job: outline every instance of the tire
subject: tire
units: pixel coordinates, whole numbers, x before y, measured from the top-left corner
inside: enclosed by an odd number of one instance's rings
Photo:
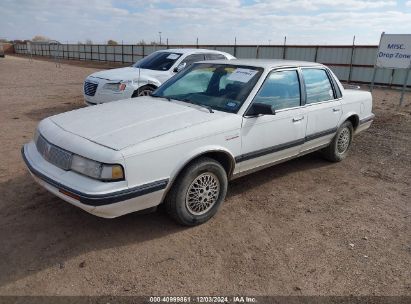
[[[339,162],[343,160],[347,155],[351,146],[352,141],[353,137],[353,127],[351,121],[345,121],[339,128],[335,136],[330,145],[323,149],[322,153],[325,159],[334,162]]]
[[[132,98],[144,96],[149,96],[155,89],[154,87],[147,85],[145,85],[134,91],[132,95]]]
[[[216,214],[218,209],[225,198],[227,192],[228,180],[226,172],[220,163],[211,158],[203,157],[194,161],[184,169],[175,182],[165,200],[165,209],[170,216],[180,224],[188,226],[193,226],[201,224],[207,221]]]

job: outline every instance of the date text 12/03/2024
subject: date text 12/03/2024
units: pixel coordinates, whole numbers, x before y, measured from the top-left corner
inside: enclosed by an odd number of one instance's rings
[[[256,303],[258,302],[255,297],[243,296],[234,296],[230,297],[226,296],[197,296],[193,297],[187,296],[154,296],[149,298],[149,303]]]

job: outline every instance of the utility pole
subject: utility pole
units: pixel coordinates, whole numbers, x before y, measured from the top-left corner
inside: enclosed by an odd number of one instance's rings
[[[157,32],[159,33],[159,43],[161,46],[162,41],[161,36],[162,32],[161,31]]]

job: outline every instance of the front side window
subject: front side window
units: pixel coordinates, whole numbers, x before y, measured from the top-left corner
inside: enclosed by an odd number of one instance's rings
[[[307,96],[306,101],[307,104],[315,103],[334,99],[334,95],[332,87],[326,71],[322,69],[316,69],[311,68],[307,69],[302,69],[302,73],[304,78]]]
[[[182,54],[178,53],[166,52],[154,52],[141,60],[137,62],[133,65],[133,67],[145,69],[164,71],[169,70],[173,65],[181,56]]]
[[[239,110],[258,80],[262,73],[262,68],[243,66],[235,66],[227,64],[198,63],[183,71],[172,78],[157,89],[152,96],[155,97],[162,97],[209,107],[213,109],[228,112],[235,113]]]
[[[271,73],[266,79],[258,93],[254,99],[254,102],[262,103],[271,105],[273,110],[278,110],[288,108],[296,107],[300,106],[300,85],[298,75],[296,70],[287,70],[285,71],[276,71]]]
[[[182,63],[186,63],[186,66],[184,67],[187,67],[196,62],[200,61],[204,61],[205,59],[204,55],[202,54],[192,54],[183,59]]]

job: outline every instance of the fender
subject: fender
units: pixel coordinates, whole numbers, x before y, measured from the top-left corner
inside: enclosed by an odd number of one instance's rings
[[[150,77],[142,75],[139,80],[138,78],[132,80],[132,82],[133,88],[136,89],[145,85],[151,85],[157,87],[161,85],[161,82],[157,79],[153,77]]]
[[[169,191],[174,183],[176,179],[181,172],[186,166],[188,164],[195,159],[205,154],[213,152],[221,152],[226,154],[230,158],[232,166],[231,171],[229,174],[228,179],[230,179],[230,177],[234,171],[235,165],[236,164],[234,155],[227,149],[221,146],[216,146],[213,145],[209,146],[200,147],[196,149],[191,151],[185,155],[172,172],[171,172],[168,185],[164,191],[162,201],[163,201]]]
[[[356,117],[357,125],[359,121],[359,114],[353,111],[348,111],[350,112],[345,113],[341,116],[340,121],[338,123],[337,128],[339,128],[349,117],[354,116]],[[356,127],[354,126],[353,126],[354,128]]]

